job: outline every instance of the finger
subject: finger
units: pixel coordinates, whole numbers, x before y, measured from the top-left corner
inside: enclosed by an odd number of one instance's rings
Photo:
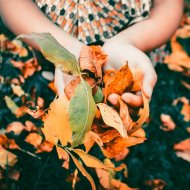
[[[113,106],[118,107],[119,107],[119,99],[117,94],[113,93],[109,95],[108,98],[109,101]]]
[[[157,76],[155,71],[153,69],[150,73],[146,73],[144,76],[143,82],[142,89],[145,94],[145,95],[147,98],[151,98],[153,90],[154,87],[157,81]]]
[[[64,81],[63,74],[61,70],[56,68],[55,71],[55,79],[54,83],[57,90],[59,96],[63,96],[64,94],[64,88],[65,86]]]
[[[131,93],[124,93],[124,95],[123,93],[121,97],[129,106],[134,107],[141,107],[143,104],[143,100],[141,95],[139,94],[136,95]]]

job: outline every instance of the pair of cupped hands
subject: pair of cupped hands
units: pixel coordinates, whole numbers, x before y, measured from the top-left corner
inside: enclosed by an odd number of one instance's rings
[[[146,97],[150,100],[152,95],[153,89],[155,85],[157,80],[157,76],[153,66],[148,56],[143,52],[137,48],[133,45],[128,43],[123,43],[110,39],[106,41],[102,47],[103,52],[108,56],[108,58],[106,63],[103,68],[104,71],[109,70],[117,70],[121,67],[128,61],[128,63],[129,67],[133,74],[137,71],[141,71],[136,73],[136,74],[140,73],[142,81],[141,80],[142,90]],[[140,91],[135,94],[134,94],[126,92],[122,94],[121,98],[130,106],[133,107],[141,107],[143,104],[142,95]],[[58,91],[59,96],[62,96],[64,93],[65,82],[64,75],[61,70],[57,69],[55,71],[55,85]],[[75,58],[79,58],[81,48],[83,45],[81,42],[77,41],[77,42],[72,49],[68,49],[77,57]],[[110,94],[108,97],[109,102],[114,106],[118,106],[119,104],[118,95],[116,94]]]

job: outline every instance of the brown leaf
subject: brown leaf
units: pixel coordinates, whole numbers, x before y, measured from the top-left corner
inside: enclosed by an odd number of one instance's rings
[[[161,129],[165,131],[169,131],[174,130],[176,126],[172,119],[169,115],[165,114],[161,114],[160,119],[161,117],[162,125],[164,126],[160,126]]]
[[[186,122],[190,121],[190,105],[188,100],[188,103],[184,103],[183,108],[182,106],[181,114],[184,115],[184,121],[186,121]]]
[[[37,108],[36,110],[26,109],[26,113],[27,113],[32,116],[32,117],[36,119],[42,117],[45,113],[46,110],[43,110],[38,107]]]
[[[42,143],[42,136],[36,133],[31,133],[26,137],[25,141],[31,144],[36,148]]]
[[[133,86],[133,77],[132,73],[129,68],[127,63],[124,66],[119,69],[120,70],[116,72],[112,81],[108,81],[110,82],[107,84],[105,84],[105,97],[106,99],[108,95],[112,93],[117,93],[115,94],[121,95],[125,92],[131,90]]]
[[[76,77],[72,80],[71,80],[69,84],[65,86],[64,91],[66,95],[69,100],[74,96],[75,92],[75,88],[77,87],[81,80],[80,77]]]
[[[119,132],[122,137],[127,137],[127,133],[125,127],[124,127],[121,119],[118,113],[114,109],[103,103],[101,103],[97,104],[97,105],[100,110],[102,118],[106,125],[107,125],[114,128]]]
[[[35,123],[31,123],[33,122],[27,120],[26,122],[25,120],[25,130],[30,132],[31,131],[36,131],[37,129],[37,127],[33,124]]]
[[[102,66],[106,61],[106,57],[108,57],[104,54],[103,53],[101,49],[101,46],[84,46],[81,48],[81,52],[79,60],[80,67],[82,71],[89,71],[95,75],[95,78],[102,78]]]

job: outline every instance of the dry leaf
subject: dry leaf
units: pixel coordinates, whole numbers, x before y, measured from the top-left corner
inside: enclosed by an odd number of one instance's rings
[[[189,162],[190,162],[190,151],[189,150],[187,151],[182,151],[184,152],[178,151],[177,150],[176,155],[181,158]]]
[[[9,149],[20,149],[20,148],[16,143],[14,139],[8,139],[6,135],[2,134],[0,134],[0,146],[1,144],[4,148]]]
[[[121,152],[114,158],[116,162],[118,162],[124,160],[129,153],[131,151],[127,148],[126,148]]]
[[[20,97],[25,94],[25,93],[21,87],[21,86],[16,85],[12,84],[11,86],[14,94],[15,94]]]
[[[190,105],[188,100],[188,103],[185,104],[184,102],[184,104],[181,111],[181,114],[184,115],[184,121],[189,122],[190,120]]]
[[[62,163],[62,167],[66,168],[64,169],[69,169],[69,155],[64,149],[57,146],[56,145],[56,149],[58,154],[59,159],[64,160],[63,165]]]
[[[154,190],[163,190],[166,185],[166,182],[163,180],[159,179],[155,179],[153,180],[149,180],[145,181],[145,184],[149,186]]]
[[[7,126],[6,131],[7,133],[14,132],[15,135],[19,135],[25,128],[25,126],[20,122],[13,122],[11,123]]]
[[[161,114],[160,119],[161,117],[162,125],[164,126],[160,126],[161,129],[165,131],[169,131],[174,130],[176,126],[171,117],[172,116],[170,116],[166,114]]]
[[[124,66],[119,69],[120,70],[116,72],[112,81],[108,81],[110,82],[107,84],[105,83],[105,99],[106,99],[108,95],[112,93],[117,93],[115,94],[121,95],[125,92],[131,90],[133,86],[133,76],[128,66],[128,64],[125,64]],[[105,82],[105,78],[104,77],[104,82]]]
[[[0,166],[4,169],[6,169],[7,164],[9,166],[14,166],[14,165],[17,161],[17,156],[10,152],[6,150],[0,145]]]
[[[67,98],[64,96],[59,98],[58,98],[53,101],[50,106],[50,109],[44,120],[44,128],[42,128],[42,130],[45,136],[46,140],[50,142],[55,145],[56,143],[57,145],[58,139],[59,139],[62,145],[62,146],[66,146],[68,142],[71,143],[72,139],[72,132],[70,126],[69,127],[68,114],[69,102]]]
[[[121,182],[121,181],[114,179],[112,179],[111,182],[112,186],[116,189],[114,190],[138,190],[138,188],[131,188],[126,184]]]
[[[51,152],[53,148],[54,145],[48,142],[49,141],[46,141],[42,142],[38,147],[38,151],[37,149],[36,153],[47,152]]]
[[[36,133],[30,133],[26,138],[25,140],[26,142],[32,144],[36,149],[42,142],[42,136]]]
[[[133,133],[141,127],[142,127],[142,126],[148,118],[149,116],[149,102],[147,97],[146,99],[146,95],[145,97],[144,93],[142,93],[143,101],[143,108],[140,109],[138,114],[139,118],[135,123],[134,121],[132,128],[129,132],[129,134],[132,134]]]
[[[174,150],[184,151],[189,150],[190,150],[190,138],[187,139],[182,141],[174,145]]]
[[[132,126],[133,122],[129,114],[129,112],[127,104],[120,98],[119,97],[120,111],[119,110],[120,117],[124,126],[127,132],[128,131],[132,128]]]
[[[103,143],[101,139],[98,134],[94,133],[93,131],[89,131],[85,136],[84,143],[84,147],[85,145],[86,152],[89,152],[90,148],[91,149],[95,142],[101,147],[102,145],[103,147]]]
[[[124,127],[120,117],[118,113],[114,109],[103,103],[101,103],[97,104],[97,105],[100,110],[102,118],[106,125],[107,125],[114,128],[119,132],[122,137],[127,137],[127,133],[125,127]]]

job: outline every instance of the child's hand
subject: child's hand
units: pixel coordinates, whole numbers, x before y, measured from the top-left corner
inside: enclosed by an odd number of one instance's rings
[[[143,78],[142,85],[142,89],[147,97],[151,99],[152,92],[154,87],[157,80],[157,76],[153,66],[150,60],[147,55],[132,45],[130,44],[119,43],[115,41],[109,41],[109,40],[104,44],[103,49],[104,53],[108,55],[108,60],[105,66],[104,65],[104,70],[108,70],[113,69],[117,70],[128,61],[129,66],[132,72],[133,73],[140,70],[142,73]],[[137,94],[128,93],[124,93],[121,98],[129,105],[134,107],[138,107],[142,106],[143,101],[140,92],[135,93]],[[112,104],[117,106],[118,102],[118,97],[116,94],[113,94],[109,95],[108,99]]]

